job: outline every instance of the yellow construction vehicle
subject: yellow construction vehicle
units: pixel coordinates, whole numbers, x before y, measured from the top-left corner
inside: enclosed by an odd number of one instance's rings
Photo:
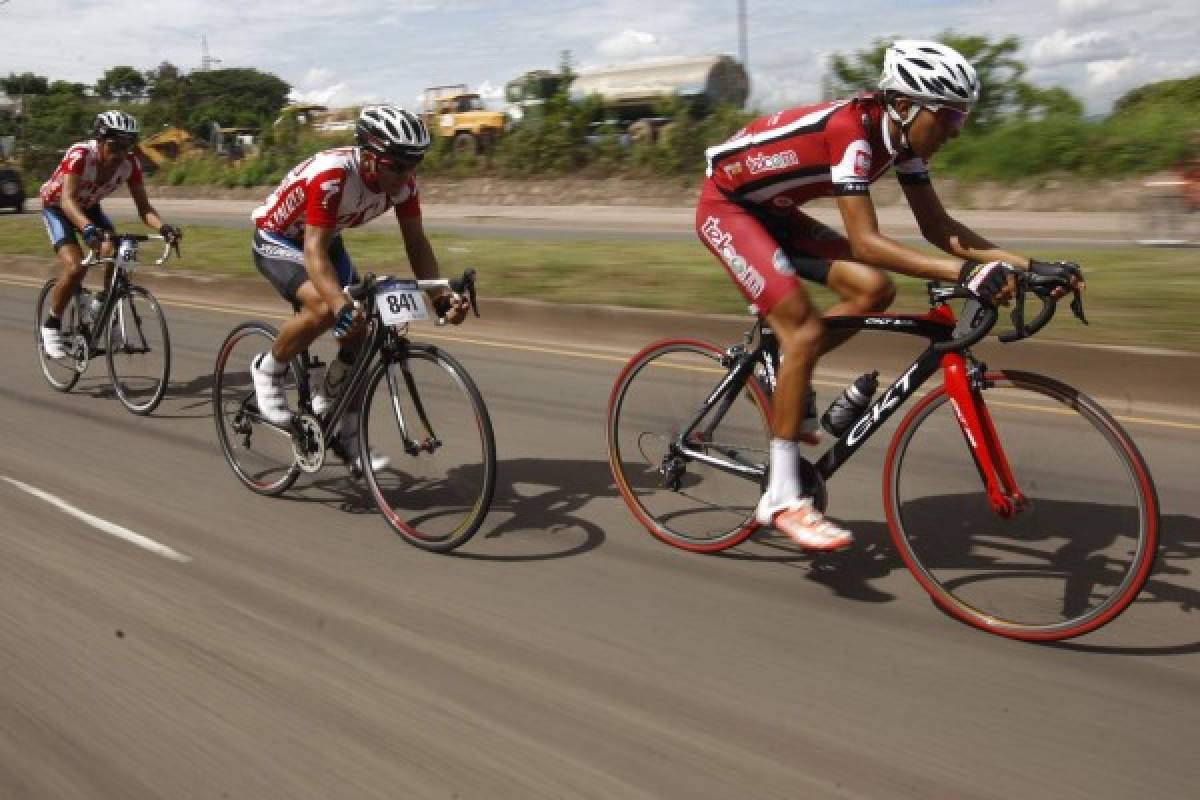
[[[454,152],[466,154],[478,154],[489,151],[495,140],[506,128],[506,116],[503,112],[485,110],[480,94],[468,92],[466,84],[429,87],[423,91],[421,99],[422,116],[434,135],[450,139]]]

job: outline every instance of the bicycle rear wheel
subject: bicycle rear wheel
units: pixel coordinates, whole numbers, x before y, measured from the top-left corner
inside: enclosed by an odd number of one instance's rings
[[[925,396],[901,422],[889,449],[884,478],[885,509],[892,538],[906,564],[937,604],[956,618],[985,631],[1023,640],[1056,640],[1078,636],[1108,623],[1131,604],[1149,577],[1157,548],[1159,513],[1155,487],[1139,451],[1118,423],[1090,398],[1060,382],[1036,374],[1010,371],[988,373],[983,396],[1019,490],[1027,497],[1027,505],[1007,519],[994,513],[944,387]]]
[[[607,432],[610,465],[619,492],[633,513],[651,534],[671,545],[696,552],[714,552],[735,546],[751,535],[757,526],[753,514],[763,488],[759,480],[725,471],[678,453],[674,445],[684,427],[698,414],[727,371],[720,363],[723,352],[711,344],[691,340],[669,340],[652,344],[633,357],[616,381],[609,402]],[[721,414],[719,403],[695,427],[688,443],[699,451],[732,464],[765,470],[769,449],[769,402],[759,381],[752,375]]]
[[[408,542],[427,551],[446,552],[463,545],[478,531],[490,507],[496,479],[496,456],[493,430],[485,403],[468,373],[453,357],[433,345],[409,344],[405,358],[392,361],[382,359],[368,380],[363,403],[366,413],[360,415],[360,458],[371,495],[390,527]],[[372,451],[391,463],[377,469],[375,460],[367,454]]]
[[[67,343],[68,354],[61,359],[54,359],[46,354],[42,341],[41,326],[50,308],[50,295],[58,279],[49,279],[42,288],[36,304],[34,337],[36,349],[44,376],[52,388],[62,392],[68,392],[77,383],[82,373],[77,363],[76,338],[81,333],[80,326],[81,314],[78,294],[72,297],[64,310],[60,321],[62,334]]]
[[[251,362],[256,355],[269,349],[277,337],[277,331],[266,323],[249,322],[236,326],[221,345],[214,370],[213,403],[214,420],[224,456],[237,477],[250,490],[263,495],[280,495],[294,483],[300,472],[290,433],[268,422],[259,415],[251,372]],[[292,408],[296,408],[297,376],[301,369],[297,358],[289,364],[285,387]]]
[[[151,293],[140,287],[132,286],[113,308],[108,326],[105,351],[109,375],[117,397],[128,410],[137,415],[148,415],[159,405],[167,388],[171,363],[170,339],[166,321],[160,306]]]

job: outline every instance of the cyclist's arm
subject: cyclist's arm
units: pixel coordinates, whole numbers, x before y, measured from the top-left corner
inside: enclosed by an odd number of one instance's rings
[[[958,280],[964,259],[927,255],[898,243],[880,232],[873,202],[869,194],[845,194],[836,197],[855,261],[922,279],[954,282]]]
[[[79,174],[68,172],[64,177],[63,188],[61,193],[60,206],[63,213],[77,229],[81,231],[91,223],[78,202],[77,195],[81,178]]]
[[[949,215],[929,182],[913,184],[901,184],[910,207],[926,240],[945,252],[965,260],[972,260],[981,262],[1002,261],[1015,266],[1028,268],[1028,258],[1002,249]]]
[[[421,215],[403,216],[397,213],[397,219],[403,238],[407,256],[415,276],[422,280],[437,279],[440,275],[438,262],[431,244],[424,230]],[[449,291],[444,289],[434,294],[439,294]]]
[[[157,231],[162,228],[163,222],[149,200],[143,184],[139,183],[130,183],[128,187],[140,218],[147,226]]]
[[[310,225],[305,226],[304,241],[304,262],[309,277],[331,314],[336,315],[347,301],[339,282],[336,270],[329,255],[329,248],[335,233],[333,228]]]

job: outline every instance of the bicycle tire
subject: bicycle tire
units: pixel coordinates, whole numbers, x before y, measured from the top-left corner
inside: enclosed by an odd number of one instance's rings
[[[133,414],[143,416],[151,414],[162,400],[168,387],[171,363],[171,348],[168,326],[160,305],[152,294],[142,287],[131,286],[110,313],[110,320],[106,334],[105,356],[110,379],[117,398]],[[146,310],[157,317],[159,341],[155,347],[152,340],[155,326],[145,317]],[[137,357],[161,352],[162,365],[154,365]],[[145,308],[139,310],[138,298],[145,301]]]
[[[758,527],[753,514],[762,492],[762,484],[741,476],[732,475],[696,461],[670,456],[670,446],[682,427],[700,409],[721,378],[723,351],[708,342],[688,339],[672,339],[652,343],[633,356],[615,382],[608,405],[606,432],[610,467],[620,496],[646,530],[663,542],[691,552],[713,553],[742,544]],[[704,447],[722,455],[735,454],[749,457],[745,461],[766,469],[770,436],[770,406],[765,389],[752,374],[741,391],[748,403],[735,402],[718,421]]]
[[[254,391],[249,364],[254,354],[270,346],[278,336],[276,329],[269,324],[251,321],[236,326],[227,336],[218,352],[213,375],[213,412],[219,440],[225,459],[241,483],[253,492],[268,496],[280,495],[293,485],[301,471],[293,450],[290,436],[284,436],[277,428],[255,420]],[[294,382],[303,378],[302,366],[298,357],[290,363],[289,374]],[[253,337],[261,338],[263,343],[255,344]],[[251,344],[247,349],[238,346],[245,343]],[[233,370],[244,369],[244,374]]]
[[[891,537],[907,567],[940,608],[965,623],[994,634],[1027,641],[1062,640],[1088,633],[1113,620],[1135,600],[1152,571],[1158,543],[1159,509],[1155,486],[1139,450],[1121,426],[1091,398],[1052,378],[1020,371],[999,371],[987,373],[982,392],[1018,488],[1029,497],[1029,506],[1006,519],[992,512],[965,441],[960,450],[950,452],[945,443],[964,439],[944,386],[922,398],[899,425],[889,447],[884,473],[884,505]],[[958,480],[965,491],[925,497],[915,475],[949,485]]]
[[[373,500],[390,528],[415,547],[434,552],[448,552],[468,542],[480,528],[490,508],[495,489],[497,467],[494,434],[486,403],[464,366],[437,346],[409,343],[405,361],[380,360],[371,373],[363,395],[359,424],[359,461]],[[403,413],[409,442],[417,442],[416,436],[437,437],[438,446],[414,451],[401,436],[397,408]],[[408,367],[429,426],[425,427],[403,375],[401,366]],[[391,465],[377,468],[371,453],[388,456]]]
[[[35,326],[34,331],[35,345],[44,377],[51,387],[60,392],[68,392],[75,386],[83,373],[76,368],[74,354],[70,354],[62,359],[52,359],[46,354],[41,337],[41,326],[48,310],[49,295],[59,280],[50,278],[42,287],[35,308]],[[70,300],[61,317],[62,332],[72,340],[78,331],[80,312],[78,295],[74,295]],[[69,341],[70,347],[74,346],[73,341]]]

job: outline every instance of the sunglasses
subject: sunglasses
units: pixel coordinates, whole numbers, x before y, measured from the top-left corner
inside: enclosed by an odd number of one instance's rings
[[[922,103],[921,107],[932,112],[939,122],[951,130],[960,131],[969,116],[969,112],[952,106],[928,103]]]
[[[121,151],[130,151],[136,144],[136,139],[127,137],[107,137],[103,140],[112,148]]]
[[[422,157],[403,159],[392,157],[377,157],[377,163],[381,169],[397,174],[413,170],[421,163]]]

